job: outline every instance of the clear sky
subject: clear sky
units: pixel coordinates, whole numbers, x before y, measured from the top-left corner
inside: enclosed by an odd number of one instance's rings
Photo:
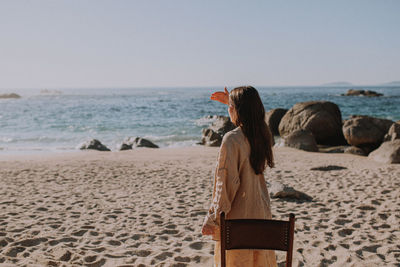
[[[330,82],[345,81],[357,84],[376,84],[400,80],[400,1],[395,0],[293,1],[177,0],[109,1],[95,0],[0,0],[0,88],[36,88],[186,86],[233,86],[247,84],[256,85],[317,85]]]

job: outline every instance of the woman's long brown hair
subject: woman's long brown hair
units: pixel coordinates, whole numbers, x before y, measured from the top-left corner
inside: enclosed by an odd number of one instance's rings
[[[241,87],[237,87],[230,92],[230,100],[236,111],[237,117],[235,124],[240,127],[248,140],[251,148],[250,159],[250,163],[256,174],[260,174],[263,173],[266,167],[266,162],[269,167],[274,167],[274,162],[272,148],[272,135],[265,121],[265,110],[257,90],[251,86],[245,86]]]

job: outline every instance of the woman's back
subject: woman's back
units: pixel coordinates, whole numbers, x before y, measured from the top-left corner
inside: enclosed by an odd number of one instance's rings
[[[257,219],[271,219],[270,203],[268,193],[263,173],[256,175],[249,161],[250,151],[250,146],[240,127],[237,128],[226,134],[223,140],[224,144],[221,146],[220,157],[226,156],[236,158],[237,158],[237,166],[227,166],[227,168],[234,168],[238,170],[229,170],[230,173],[238,172],[239,186],[235,195],[235,197],[231,205],[231,209],[227,214],[227,219],[237,219],[242,218],[246,219],[250,218]],[[216,173],[217,174],[221,166],[217,166]],[[230,151],[229,156],[224,150]],[[221,163],[221,157],[219,161]]]

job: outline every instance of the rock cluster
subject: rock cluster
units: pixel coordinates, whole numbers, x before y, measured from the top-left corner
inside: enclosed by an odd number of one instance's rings
[[[383,96],[383,94],[375,92],[376,91],[364,90],[359,90],[349,89],[346,94],[341,94],[344,96],[359,96],[376,97]]]
[[[336,104],[328,101],[309,101],[295,104],[291,109],[273,109],[266,113],[265,121],[273,134],[281,137],[279,144],[285,146],[313,152],[336,153],[347,153],[362,156],[367,156],[379,147],[378,151],[370,156],[372,158],[382,162],[386,162],[397,163],[397,153],[398,149],[396,140],[400,140],[400,121],[396,123],[390,120],[358,115],[353,115],[349,119],[342,121],[341,111]],[[201,143],[208,146],[220,146],[223,135],[236,127],[230,122],[229,117],[218,116],[215,121],[209,128],[203,129],[203,135]],[[370,95],[373,94],[369,91],[363,91]]]
[[[21,96],[17,94],[13,93],[9,93],[11,94],[0,94],[0,99],[6,99],[11,98],[16,99],[21,98]]]
[[[141,147],[154,148],[159,148],[159,146],[148,140],[140,137],[130,137],[123,141],[123,142],[120,146],[119,150],[129,150],[133,148]]]
[[[367,153],[368,153],[377,148],[383,141],[386,134],[388,133],[389,129],[393,123],[393,121],[384,119],[375,118],[367,116],[358,116],[351,116],[350,119],[346,120],[343,125],[343,133],[348,144],[361,148]]]
[[[134,148],[143,147],[154,148],[158,148],[158,146],[152,142],[146,139],[139,137],[130,137],[126,139],[125,139],[121,145],[120,144],[119,150],[129,150]],[[89,150],[107,151],[111,151],[109,148],[102,144],[99,140],[95,139],[92,139],[80,145],[79,148],[81,150],[86,150],[91,149]]]

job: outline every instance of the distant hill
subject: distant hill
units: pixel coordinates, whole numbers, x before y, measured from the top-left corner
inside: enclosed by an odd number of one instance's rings
[[[322,86],[353,86],[353,84],[348,82],[340,81],[338,82],[334,82],[322,84]]]
[[[400,81],[393,81],[391,82],[382,84],[382,85],[389,86],[400,86]]]

